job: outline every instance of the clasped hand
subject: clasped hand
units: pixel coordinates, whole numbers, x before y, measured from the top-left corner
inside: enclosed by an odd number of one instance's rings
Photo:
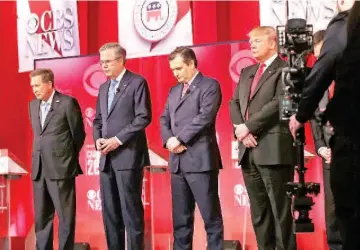
[[[256,136],[252,135],[249,130],[245,124],[241,124],[237,125],[234,124],[235,130],[235,134],[238,141],[242,142],[245,147],[249,148],[253,147],[252,148],[257,146]]]
[[[181,143],[176,137],[171,137],[171,139],[170,137],[166,143],[166,146],[167,148],[170,152],[178,154],[183,152],[184,151],[188,149],[182,144]]]
[[[112,137],[108,139],[102,138],[100,138],[96,140],[96,146],[97,150],[101,152],[102,154],[106,154],[105,155],[119,147],[120,145],[118,141],[115,137]]]

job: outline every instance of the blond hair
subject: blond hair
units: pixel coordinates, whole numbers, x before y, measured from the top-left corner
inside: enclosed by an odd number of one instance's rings
[[[269,26],[258,26],[253,29],[248,33],[248,37],[263,35],[267,36],[270,40],[275,40],[276,42],[277,38],[276,31],[273,27]]]

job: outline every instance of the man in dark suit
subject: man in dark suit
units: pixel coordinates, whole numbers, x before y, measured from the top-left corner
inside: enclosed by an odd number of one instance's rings
[[[325,200],[325,216],[327,240],[328,244],[330,250],[342,250],[342,242],[337,219],[335,215],[335,208],[333,196],[330,186],[330,173],[331,151],[329,143],[331,137],[333,133],[333,129],[329,123],[321,124],[322,116],[321,114],[325,111],[327,105],[333,94],[333,90],[334,82],[325,93],[319,104],[319,106],[315,114],[315,118],[311,120],[311,124],[315,145],[316,151],[323,161],[323,180]],[[318,58],[322,46],[325,30],[320,30],[315,33],[313,38],[314,44],[314,56]]]
[[[172,210],[173,221],[174,250],[192,250],[195,202],[198,206],[204,222],[209,250],[223,250],[223,223],[218,192],[218,175],[222,165],[220,154],[216,138],[215,123],[217,113],[221,103],[221,91],[219,83],[214,79],[206,77],[197,70],[197,59],[193,50],[185,47],[178,47],[169,56],[170,67],[179,83],[171,88],[165,108],[160,118],[161,126],[161,134],[164,145],[170,152],[169,166],[171,173]]]
[[[35,95],[36,99],[30,102],[29,109],[30,118],[34,136],[32,154],[32,172],[31,177],[33,181],[35,217],[36,250],[49,250],[53,249],[53,224],[54,214],[56,210],[59,220],[59,250],[73,250],[74,246],[75,220],[76,205],[75,184],[75,177],[83,173],[79,164],[79,153],[83,145],[85,138],[85,134],[83,120],[80,108],[77,100],[72,97],[57,92],[54,88],[54,77],[53,72],[49,69],[38,69],[30,73],[31,82],[30,84]]]
[[[93,135],[97,150],[101,151],[100,164],[100,185],[102,205],[102,212],[108,248],[110,250],[125,250],[125,229],[127,234],[127,249],[136,250],[144,249],[144,212],[141,198],[143,175],[143,167],[150,165],[145,129],[151,123],[151,101],[147,81],[141,76],[125,69],[126,50],[116,43],[107,43],[100,48],[100,63],[104,72],[110,79],[100,86],[96,107],[96,114],[93,123]]]
[[[295,154],[292,137],[286,124],[280,122],[279,109],[279,98],[282,92],[281,72],[285,63],[277,55],[276,31],[272,27],[262,26],[253,29],[249,34],[252,55],[259,63],[243,69],[240,78],[237,88],[230,103],[231,120],[235,128],[235,134],[239,144],[239,162],[242,168],[243,176],[249,197],[252,221],[255,232],[259,250],[278,249],[287,250],[296,249],[296,241],[292,228],[291,199],[286,196],[284,184],[293,181],[294,176]]]
[[[347,105],[346,99],[351,102],[353,98],[348,97],[339,102],[335,101],[337,95],[339,84],[346,83],[349,78],[356,79],[357,67],[349,67],[353,55],[357,57],[356,50],[350,51],[346,55],[351,60],[347,61],[344,52],[347,45],[347,23],[349,11],[356,0],[338,0],[337,4],[339,12],[330,22],[325,33],[323,45],[318,59],[315,63],[310,73],[306,78],[297,113],[290,118],[289,127],[294,138],[297,131],[304,123],[312,118],[324,93],[329,87],[334,80],[336,84],[335,87],[334,96],[327,106],[325,112],[325,117],[330,123],[334,129],[334,133],[329,140],[329,144],[331,151],[330,184],[334,199],[335,209],[335,213],[339,223],[341,236],[343,241],[343,249],[357,249],[350,246],[359,239],[358,234],[359,230],[354,228],[358,220],[351,217],[354,215],[360,214],[347,206],[358,199],[354,198],[354,192],[353,184],[358,182],[353,172],[357,166],[353,163],[358,160],[359,150],[352,140],[352,133],[360,130],[356,129],[346,129],[346,125],[353,125],[345,117],[349,118],[348,113],[352,114],[350,105]]]

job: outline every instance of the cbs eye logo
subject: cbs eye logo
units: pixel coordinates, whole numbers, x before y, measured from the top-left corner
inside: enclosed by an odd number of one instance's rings
[[[93,64],[88,67],[85,71],[83,77],[83,84],[85,89],[89,94],[93,96],[97,96],[99,91],[100,85],[106,81],[106,76],[103,72],[100,65],[98,64]]]
[[[233,81],[237,83],[239,80],[240,74],[242,69],[248,66],[252,65],[256,63],[256,61],[252,56],[250,50],[239,50],[239,51],[232,55],[229,65],[229,72],[231,77]]]

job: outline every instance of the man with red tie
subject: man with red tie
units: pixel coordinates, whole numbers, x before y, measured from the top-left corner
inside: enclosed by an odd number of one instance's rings
[[[215,125],[216,117],[221,104],[222,96],[219,82],[215,79],[203,75],[197,68],[197,59],[193,49],[185,47],[178,47],[169,54],[169,65],[178,83],[170,89],[165,108],[160,118],[161,130],[161,135],[164,147],[170,152],[169,167],[171,174],[171,184],[174,250],[193,250],[194,217],[195,205],[196,203],[203,219],[207,236],[207,250],[224,250],[224,243],[223,222],[218,191],[218,177],[222,164],[219,148],[217,143]]]
[[[285,62],[277,56],[277,49],[276,32],[273,27],[261,26],[253,29],[249,34],[251,51],[253,56],[258,62],[257,64],[247,67],[242,70],[238,85],[230,102],[231,119],[234,126],[236,139],[239,143],[239,164],[241,164],[244,180],[250,200],[251,216],[259,250],[277,249],[285,250],[296,249],[296,240],[292,228],[291,199],[286,196],[284,184],[293,181],[294,175],[294,166],[296,162],[295,148],[293,146],[293,140],[287,124],[280,122],[279,108],[280,96],[283,90],[281,75]]]

